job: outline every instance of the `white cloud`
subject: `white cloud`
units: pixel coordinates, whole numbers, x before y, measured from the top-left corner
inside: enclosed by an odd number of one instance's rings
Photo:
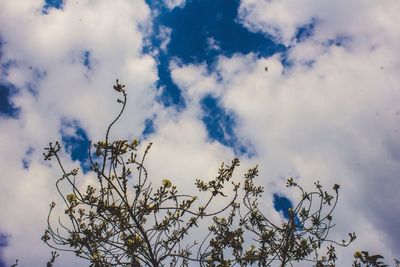
[[[219,41],[216,41],[213,37],[209,37],[208,39],[207,37],[207,43],[210,50],[214,50],[219,51],[221,50],[221,48],[218,42]]]
[[[167,51],[167,47],[171,39],[171,35],[172,29],[164,26],[161,26],[159,29],[158,39],[161,41],[160,48],[165,52]]]
[[[292,43],[298,27],[302,26],[316,20],[318,25],[314,38],[318,40],[325,40],[330,38],[334,38],[338,35],[355,36],[363,41],[367,41],[371,39],[382,40],[384,34],[397,35],[395,28],[399,20],[398,14],[399,6],[397,1],[390,0],[372,3],[368,1],[359,0],[345,1],[347,0],[331,1],[305,0],[301,1],[289,0],[278,1],[274,0],[269,1],[259,0],[244,0],[240,2],[239,16],[240,20],[250,29],[254,31],[260,31],[272,36],[277,40],[285,44]],[[388,31],[389,28],[394,31]]]
[[[207,68],[206,64],[196,65],[190,64],[192,65],[181,66],[177,61],[172,61],[170,65],[171,75],[175,83],[179,86],[186,101],[189,101],[190,104],[196,105],[202,98],[208,94],[211,94],[215,96],[220,96],[219,88],[220,89],[216,80],[215,74],[209,74]]]
[[[136,103],[136,107],[143,112],[129,118],[126,122],[139,129],[147,115],[145,106],[151,106],[155,95],[153,84],[156,78],[154,58],[141,54],[143,42],[143,33],[139,29],[145,29],[150,22],[150,12],[145,4],[138,1],[131,2],[125,1],[115,1],[111,9],[107,1],[99,1],[95,3],[91,1],[75,2],[66,2],[63,10],[51,10],[48,16],[42,16],[39,11],[40,5],[34,8],[22,7],[17,10],[13,10],[17,4],[4,4],[2,17],[10,26],[2,29],[2,33],[7,42],[4,48],[4,61],[9,59],[17,61],[17,65],[9,70],[8,81],[22,87],[31,82],[28,78],[29,66],[37,68],[46,73],[46,77],[43,81],[39,81],[39,93],[38,104],[43,108],[56,106],[60,116],[79,118],[84,126],[91,131],[89,134],[98,138],[101,131],[118,110],[118,105],[110,103],[109,99],[116,95],[110,89],[115,78],[118,77],[126,83],[129,89],[128,94],[134,94],[130,101]],[[95,64],[92,71],[87,72],[81,62],[75,60],[76,56],[87,50],[91,51],[92,60]],[[114,106],[113,111],[102,108],[110,105]],[[132,106],[128,107],[127,113],[133,113]],[[98,117],[105,118],[99,124]],[[16,29],[20,24],[25,26]],[[125,25],[134,25],[129,28]],[[98,112],[86,112],[96,110]]]
[[[163,1],[166,7],[171,10],[177,7],[182,8],[186,4],[186,0],[165,0]]]

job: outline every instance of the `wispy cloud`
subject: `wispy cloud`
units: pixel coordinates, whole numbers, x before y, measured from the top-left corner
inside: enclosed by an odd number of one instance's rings
[[[186,0],[163,0],[164,3],[168,9],[173,9],[177,7],[181,7],[181,8],[185,6]]]

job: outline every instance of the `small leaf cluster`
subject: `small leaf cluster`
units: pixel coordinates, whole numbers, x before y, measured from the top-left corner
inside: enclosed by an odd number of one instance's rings
[[[382,261],[384,257],[383,256],[378,254],[374,255],[369,255],[371,254],[367,251],[356,251],[354,254],[355,261],[354,261],[352,266],[355,267],[359,267],[363,266],[370,267],[386,267],[390,265],[387,265]],[[399,266],[399,261],[395,259],[394,261],[395,261],[396,266]]]

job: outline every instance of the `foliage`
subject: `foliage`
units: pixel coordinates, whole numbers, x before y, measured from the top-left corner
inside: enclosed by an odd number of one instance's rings
[[[254,184],[254,179],[258,174],[257,166],[249,170],[241,183],[233,181],[233,175],[240,162],[236,158],[229,164],[221,164],[216,177],[207,181],[197,179],[195,183],[201,197],[179,193],[177,188],[169,179],[165,179],[156,187],[150,180],[144,163],[152,144],[147,145],[143,153],[138,153],[140,145],[137,140],[110,140],[110,130],[123,114],[127,101],[127,96],[124,85],[119,84],[118,79],[113,89],[122,96],[118,101],[121,105],[121,111],[109,125],[104,139],[90,146],[88,153],[92,172],[98,181],[83,188],[76,182],[80,169],[66,170],[60,159],[61,146],[58,142],[49,144],[44,154],[44,160],[55,160],[63,173],[55,184],[63,203],[65,216],[55,223],[52,219],[56,204],[51,202],[48,218],[48,225],[42,238],[45,243],[56,250],[73,252],[77,256],[88,260],[93,267],[107,266],[186,266],[192,263],[203,266],[245,266],[249,265],[270,266],[275,262],[282,266],[291,266],[293,262],[307,261],[312,262],[317,266],[334,266],[337,258],[334,246],[347,246],[357,238],[350,232],[348,241],[337,242],[328,238],[329,231],[335,225],[332,221],[332,214],[337,204],[339,193],[339,185],[334,185],[332,192],[327,192],[317,181],[314,192],[307,192],[291,178],[287,180],[287,186],[299,191],[300,200],[294,208],[289,210],[288,217],[280,223],[273,222],[265,216],[259,204],[259,200],[263,192],[263,188]],[[375,259],[363,253],[356,259],[363,263]],[[195,241],[191,236],[195,233],[206,233]],[[50,264],[54,264],[55,253]]]
[[[370,255],[368,251],[358,251],[354,253],[355,262],[354,260],[352,267],[361,267],[363,263],[365,267],[386,267],[389,265],[387,265],[383,262],[382,261],[384,257],[383,256],[378,254],[376,255]],[[395,266],[398,267],[400,263],[397,259],[394,259]]]

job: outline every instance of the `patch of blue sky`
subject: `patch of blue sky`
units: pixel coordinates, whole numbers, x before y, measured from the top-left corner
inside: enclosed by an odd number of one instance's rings
[[[89,51],[84,51],[82,54],[82,61],[83,65],[88,69],[86,70],[91,70],[92,68],[91,56],[91,52]]]
[[[17,66],[16,61],[12,60],[2,61],[1,63],[0,68],[0,75],[4,77],[8,76],[9,75],[9,71],[12,66]],[[1,56],[0,59],[1,61]]]
[[[282,195],[275,193],[273,196],[273,201],[274,209],[279,212],[281,212],[285,219],[289,219],[289,209],[293,208],[293,204],[290,199]],[[300,221],[298,217],[296,217],[295,219],[295,223],[298,227],[300,225]]]
[[[318,19],[314,18],[313,18],[310,23],[303,25],[297,28],[297,33],[296,31],[295,38],[296,42],[301,42],[306,40],[310,38],[314,35],[315,31],[315,27],[316,27],[318,23]]]
[[[201,104],[203,115],[202,119],[206,127],[209,139],[217,141],[226,146],[231,147],[234,151],[236,155],[245,155],[249,157],[253,156],[254,152],[251,145],[244,145],[238,138],[235,134],[235,128],[237,125],[235,115],[222,107],[221,106],[217,99],[210,95],[209,95],[202,99]]]
[[[27,84],[27,89],[33,96],[37,96],[38,94],[38,83],[42,80],[46,78],[47,74],[47,72],[39,69],[40,68],[29,66],[29,69],[31,73],[32,77],[32,81]]]
[[[88,154],[89,156],[89,149],[90,141],[86,132],[79,124],[80,123],[74,120],[70,121],[70,120],[63,119],[62,121],[61,132],[62,142],[65,148],[66,152],[71,155],[72,160],[76,161],[76,160],[80,162],[80,166],[83,172],[83,173],[87,173],[90,169],[90,164]]]
[[[286,52],[281,54],[280,61],[282,65],[284,70],[282,71],[286,72],[285,71],[290,69],[294,64],[293,59],[292,61],[289,57],[289,54]]]
[[[58,9],[62,9],[63,7],[63,0],[45,0],[44,6],[43,6],[42,10],[42,14],[48,14],[50,9],[53,8]]]
[[[0,34],[0,61],[2,59],[3,55],[3,48],[4,42],[2,37]]]
[[[12,96],[17,93],[17,89],[11,84],[0,84],[0,117],[4,117],[17,119],[18,118],[20,113],[20,109],[13,104],[12,100]]]
[[[3,234],[5,233],[0,232],[0,247],[4,247],[8,245],[8,241],[9,235]]]
[[[0,34],[0,79],[2,79],[4,77],[8,76],[8,73],[11,66],[16,64],[16,61],[6,60],[3,58],[3,48],[6,43],[6,42]]]
[[[22,165],[25,170],[28,170],[31,163],[31,159],[32,155],[34,152],[34,148],[30,147],[25,153],[25,154],[22,160]]]
[[[300,43],[304,41],[313,37],[315,33],[315,27],[316,27],[318,23],[318,19],[314,18],[309,23],[302,25],[297,28],[296,33],[294,37],[294,42],[296,43]],[[289,50],[285,50],[281,55],[281,62],[284,68],[284,71],[288,70],[295,64],[289,59],[288,54]],[[307,62],[304,62],[304,66],[305,65],[309,67],[312,67],[315,62],[311,60]]]
[[[351,43],[352,39],[352,37],[348,35],[339,35],[334,38],[328,40],[325,44],[325,45],[330,46],[336,46],[340,47],[345,46]]]
[[[273,196],[273,199],[274,209],[279,212],[282,212],[283,216],[287,219],[289,218],[289,209],[294,207],[293,206],[292,202],[289,199],[284,196],[275,193]]]
[[[194,64],[206,62],[208,67],[212,68],[218,56],[224,55],[229,56],[238,53],[243,54],[254,53],[263,57],[271,55],[284,50],[284,46],[274,43],[272,39],[261,33],[256,33],[248,31],[237,19],[237,14],[240,1],[236,0],[229,1],[217,0],[187,1],[186,5],[182,8],[177,8],[170,10],[156,1],[147,0],[148,5],[160,13],[154,20],[154,33],[150,38],[152,46],[158,48],[164,43],[159,39],[160,34],[159,29],[169,28],[172,31],[169,33],[170,41],[167,49],[161,50],[157,57],[159,78],[158,87],[163,88],[162,93],[161,102],[167,106],[185,106],[184,100],[181,96],[181,91],[174,85],[170,76],[169,63],[172,58],[177,58],[184,64]]]
[[[169,68],[170,58],[164,56],[160,56],[157,61],[158,80],[156,84],[157,88],[161,91],[158,101],[162,103],[166,107],[174,106],[178,110],[183,110],[186,106],[186,104],[180,90],[177,85],[173,82]]]
[[[145,139],[150,135],[155,132],[154,124],[153,119],[146,119],[145,122],[145,127],[141,135],[141,139]]]
[[[270,38],[262,33],[251,32],[240,23],[237,17],[240,0],[218,0],[186,1],[185,7],[170,10],[159,1],[146,0],[148,4],[157,14],[153,22],[153,34],[150,38],[151,45],[145,48],[143,52],[150,52],[156,50],[157,67],[159,79],[157,85],[161,93],[159,100],[166,107],[172,106],[181,111],[185,109],[186,104],[179,88],[172,80],[170,70],[170,62],[174,59],[184,64],[195,64],[206,63],[209,71],[213,71],[217,60],[219,56],[231,56],[235,54],[244,54],[253,53],[260,57],[268,57],[276,53],[284,52],[287,48],[280,44],[276,43]],[[250,154],[249,150],[242,144],[236,136],[234,130],[236,123],[234,114],[227,112],[211,97],[206,97],[202,102],[204,114],[203,122],[205,123],[210,139],[216,140],[225,145],[233,148],[237,154]]]
[[[7,266],[5,262],[2,258],[3,251],[2,251],[4,247],[8,246],[9,235],[5,234],[4,233],[0,231],[0,267],[5,267]]]

